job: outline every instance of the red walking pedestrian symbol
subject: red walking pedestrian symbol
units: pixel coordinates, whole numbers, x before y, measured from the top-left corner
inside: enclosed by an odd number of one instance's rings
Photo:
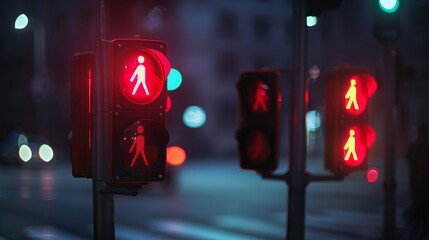
[[[356,81],[355,79],[351,79],[350,82],[350,86],[347,92],[346,91],[345,99],[347,100],[346,109],[351,109],[352,106],[352,104],[355,110],[359,110],[359,106],[357,102],[357,96]]]
[[[355,130],[351,129],[349,132],[349,137],[343,149],[347,151],[346,154],[344,158],[345,161],[348,161],[350,157],[351,154],[353,158],[353,160],[357,161],[358,159],[358,158],[356,154],[356,145],[355,134]]]
[[[265,112],[267,111],[267,103],[268,99],[267,90],[267,86],[263,83],[258,81],[255,94],[256,95],[254,104],[253,105],[253,109],[254,111],[261,110]]]
[[[144,127],[140,125],[140,126],[137,127],[137,137],[135,138],[133,143],[130,149],[129,148],[129,153],[131,153],[135,148],[135,154],[131,163],[131,166],[134,166],[135,162],[139,155],[142,157],[144,162],[147,167],[148,165],[148,163],[145,154],[145,139],[143,134],[144,130]]]
[[[133,74],[131,78],[130,77],[130,82],[133,82],[137,77],[137,80],[132,92],[132,95],[135,95],[140,85],[142,85],[143,88],[147,96],[149,93],[146,83],[146,69],[143,64],[143,63],[145,60],[143,56],[139,56],[138,59],[139,64]]]

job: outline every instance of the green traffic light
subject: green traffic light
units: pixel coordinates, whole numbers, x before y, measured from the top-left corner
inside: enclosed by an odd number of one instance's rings
[[[399,0],[378,0],[379,5],[382,10],[387,13],[393,13],[397,11],[399,7]]]

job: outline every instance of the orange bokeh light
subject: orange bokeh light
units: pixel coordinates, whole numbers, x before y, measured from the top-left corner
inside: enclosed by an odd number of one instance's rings
[[[186,157],[186,153],[184,149],[178,146],[169,146],[171,147],[167,147],[167,163],[173,166],[178,166],[182,165],[185,161]]]

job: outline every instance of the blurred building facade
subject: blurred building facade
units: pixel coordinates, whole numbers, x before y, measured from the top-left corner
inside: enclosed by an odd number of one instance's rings
[[[290,68],[292,52],[291,37],[292,30],[290,5],[285,1],[240,0],[232,4],[226,1],[207,0],[203,1],[181,0],[177,5],[175,16],[178,32],[169,42],[173,42],[180,38],[179,52],[172,55],[172,62],[177,64],[183,75],[184,86],[183,92],[171,97],[173,102],[170,121],[172,138],[172,142],[177,141],[177,144],[185,143],[185,147],[197,155],[232,156],[236,153],[235,131],[238,127],[239,120],[238,99],[236,84],[240,71],[244,70],[265,68],[278,69]],[[199,129],[184,129],[179,124],[180,115],[186,106],[194,104],[200,106],[207,112],[207,123]]]
[[[286,71],[292,68],[293,29],[291,1],[259,0],[245,0],[232,4],[225,2],[207,0],[203,1],[181,0],[177,5],[175,18],[180,38],[180,54],[173,55],[184,75],[184,80],[192,90],[180,98],[194,97],[194,103],[206,109],[208,119],[206,125],[200,129],[175,132],[173,123],[171,134],[177,134],[177,142],[188,142],[190,148],[200,148],[202,153],[226,155],[234,154],[236,150],[234,135],[235,130],[238,125],[238,112],[237,97],[235,85],[239,72],[246,69],[269,68],[284,70],[282,80],[283,95],[288,94],[290,76]],[[429,122],[427,90],[429,90],[426,59],[428,55],[428,47],[423,43],[428,41],[428,21],[421,17],[428,13],[428,4],[423,1],[407,2],[401,3],[401,37],[396,44],[396,56],[401,58],[403,65],[412,67],[414,74],[396,74],[397,79],[384,81],[382,74],[384,67],[384,47],[374,38],[374,4],[366,1],[343,1],[338,9],[324,11],[317,25],[308,29],[308,67],[316,65],[321,69],[321,76],[317,81],[309,86],[310,94],[309,110],[316,110],[324,114],[324,79],[328,71],[344,66],[349,66],[366,70],[377,79],[379,87],[370,107],[371,123],[377,131],[378,138],[373,150],[378,155],[384,151],[384,106],[383,85],[396,80],[397,90],[395,112],[396,136],[398,140],[398,151],[402,152],[408,140],[409,129],[418,124]],[[287,124],[290,116],[284,116],[282,134],[283,138],[282,148],[288,148]],[[315,152],[319,154],[323,146],[323,128],[316,135]],[[283,102],[283,112],[287,115],[290,102]],[[178,121],[178,116],[174,116],[172,121]]]
[[[152,1],[133,1],[116,2],[111,9],[110,38],[139,36],[145,38],[166,39],[168,46],[167,52],[173,67],[179,69],[184,77],[180,88],[170,93],[172,108],[168,115],[169,130],[171,137],[170,144],[183,146],[189,153],[189,157],[206,156],[236,156],[235,130],[238,126],[239,117],[236,84],[240,71],[263,68],[280,69],[283,97],[281,144],[283,150],[288,147],[288,128],[290,104],[290,89],[293,43],[292,0],[236,0],[233,4],[227,1],[204,0]],[[27,119],[35,119],[35,101],[31,99],[32,59],[32,36],[27,32],[19,33],[12,29],[13,20],[23,10],[43,21],[46,27],[46,51],[50,88],[45,100],[49,109],[47,117],[50,134],[56,143],[64,142],[70,129],[70,88],[69,79],[73,54],[77,52],[95,50],[95,1],[43,1],[22,1],[18,4],[8,3],[3,9],[4,24],[12,24],[2,27],[3,35],[11,38],[2,38],[2,79],[8,79],[7,87],[1,89],[2,101],[8,103],[0,119],[3,126],[10,125],[24,126],[25,130],[35,128],[36,124]],[[371,119],[378,133],[375,149],[383,150],[383,85],[381,73],[383,68],[383,48],[373,37],[373,4],[367,1],[342,1],[340,8],[323,12],[317,25],[308,29],[308,68],[317,64],[321,73],[320,78],[309,86],[310,94],[309,110],[316,110],[324,114],[324,79],[327,71],[346,65],[368,70],[379,82],[379,89],[371,105]],[[429,21],[425,18],[429,13],[429,5],[426,0],[413,1],[401,1],[401,37],[397,43],[403,66],[412,66],[414,74],[402,74],[398,81],[397,114],[398,137],[406,140],[408,128],[429,120],[428,73],[427,60],[429,53]],[[190,129],[183,124],[182,117],[183,112],[189,105],[198,105],[206,111],[207,123],[200,128]],[[317,134],[315,151],[323,150],[323,128]],[[27,66],[24,71],[19,71],[23,65]]]

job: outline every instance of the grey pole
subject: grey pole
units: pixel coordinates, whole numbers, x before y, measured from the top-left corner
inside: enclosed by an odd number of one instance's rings
[[[108,9],[108,0],[96,0],[96,29],[95,73],[94,92],[93,101],[94,105],[93,134],[93,158],[92,168],[93,190],[93,223],[94,239],[101,240],[111,240],[115,239],[114,217],[114,196],[110,193],[106,193],[104,181],[107,179],[107,172],[109,156],[108,143],[110,142],[109,129],[109,108],[108,101],[109,97],[108,86],[107,48],[106,41],[107,37]]]
[[[396,238],[395,230],[396,228],[396,200],[395,196],[396,192],[396,176],[395,178],[396,170],[395,145],[395,131],[393,119],[394,98],[395,90],[395,83],[396,81],[394,72],[395,70],[394,58],[392,55],[393,45],[390,41],[384,44],[384,77],[383,81],[384,85],[385,121],[384,127],[385,147],[384,151],[385,153],[385,161],[384,159],[385,167],[385,175],[383,187],[384,189],[384,226],[383,233],[384,239],[389,240]]]
[[[303,240],[305,235],[305,194],[307,183],[307,177],[305,173],[306,167],[306,146],[305,123],[305,98],[306,78],[305,74],[306,52],[306,1],[298,0],[293,0],[294,35],[293,42],[294,46],[293,59],[294,63],[293,94],[291,127],[290,154],[289,186],[288,205],[287,239],[292,240]]]

